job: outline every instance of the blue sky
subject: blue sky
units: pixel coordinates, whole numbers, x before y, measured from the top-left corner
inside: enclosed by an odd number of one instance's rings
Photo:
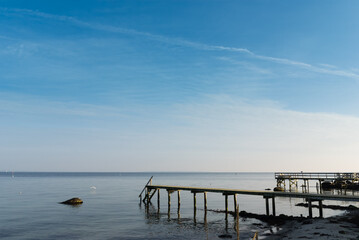
[[[356,157],[359,153],[359,112],[358,107],[359,53],[359,1],[160,1],[114,1],[108,0],[88,1],[32,1],[0,0],[0,155],[2,170],[17,171],[282,171],[357,171]]]

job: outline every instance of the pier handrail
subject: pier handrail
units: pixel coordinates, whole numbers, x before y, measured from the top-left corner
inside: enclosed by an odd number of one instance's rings
[[[143,189],[139,195],[139,198],[141,198],[142,193],[143,193],[148,185],[151,181],[153,177],[152,175],[151,177]]]
[[[358,180],[359,173],[351,172],[275,172],[275,179],[310,179],[317,180],[315,179],[330,180],[337,180],[335,179],[342,180]]]

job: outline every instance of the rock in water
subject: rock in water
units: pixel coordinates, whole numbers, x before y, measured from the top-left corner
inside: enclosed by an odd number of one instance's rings
[[[278,191],[283,192],[286,190],[282,187],[276,187],[272,190],[274,191]]]
[[[59,202],[62,204],[71,205],[78,205],[83,203],[83,201],[79,198],[74,198],[67,200],[63,202]]]

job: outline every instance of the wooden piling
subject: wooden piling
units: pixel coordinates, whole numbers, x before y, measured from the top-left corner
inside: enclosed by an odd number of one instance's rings
[[[194,224],[196,224],[196,192],[193,192],[193,196],[194,210]]]
[[[149,204],[150,200],[150,195],[148,194],[150,194],[148,189],[146,189],[146,193],[147,205]]]
[[[167,192],[168,194],[168,208],[170,211],[171,201],[171,191],[168,190]]]
[[[272,197],[272,208],[273,216],[276,216],[275,200],[275,197]]]
[[[204,192],[204,210],[207,211],[207,192]]]
[[[193,199],[194,207],[194,211],[196,211],[196,192],[193,192]]]
[[[225,194],[225,208],[226,216],[228,213],[228,196],[229,195]]]
[[[319,217],[322,218],[323,218],[323,209],[322,200],[319,200]]]
[[[239,230],[239,206],[237,203],[235,210],[236,208],[236,226],[237,240],[241,239],[238,237],[240,237]]]
[[[177,191],[178,203],[178,213],[180,211],[180,207],[181,203],[180,198],[180,190]]]
[[[158,209],[160,209],[160,189],[157,189],[157,203],[158,207],[157,205]]]
[[[269,202],[268,197],[265,197],[266,207],[266,215],[269,216]]]
[[[235,194],[233,195],[234,201],[234,211],[237,212],[237,194]]]
[[[310,218],[314,217],[312,215],[312,200],[310,199],[308,199],[308,206],[309,214],[309,218]]]

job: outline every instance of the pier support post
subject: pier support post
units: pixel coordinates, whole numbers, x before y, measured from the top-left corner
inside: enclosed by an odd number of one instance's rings
[[[157,199],[158,211],[160,208],[160,189],[157,189]]]
[[[207,192],[204,192],[204,210],[207,211]]]
[[[312,212],[312,200],[310,199],[308,199],[308,206],[309,214],[309,218],[312,218],[313,217]]]
[[[148,194],[150,194],[147,188],[146,189],[146,197],[147,201],[146,201],[148,206],[149,203],[150,201],[150,195]]]
[[[194,207],[194,211],[196,211],[196,192],[193,192],[193,199]]]
[[[228,196],[229,195],[225,194],[225,210],[226,216],[228,213]]]
[[[234,211],[237,212],[237,194],[235,194],[233,195],[234,201]]]
[[[168,195],[168,208],[170,211],[171,201],[171,192],[169,191],[167,191]]]
[[[322,200],[319,200],[319,217],[322,218],[323,218],[323,209]]]
[[[273,195],[272,200],[272,208],[273,216],[276,216],[275,200],[275,198]]]
[[[180,190],[177,191],[178,203],[178,213],[180,211],[180,207],[181,203],[180,198]]]
[[[269,201],[268,197],[265,197],[266,205],[266,215],[269,216]]]

